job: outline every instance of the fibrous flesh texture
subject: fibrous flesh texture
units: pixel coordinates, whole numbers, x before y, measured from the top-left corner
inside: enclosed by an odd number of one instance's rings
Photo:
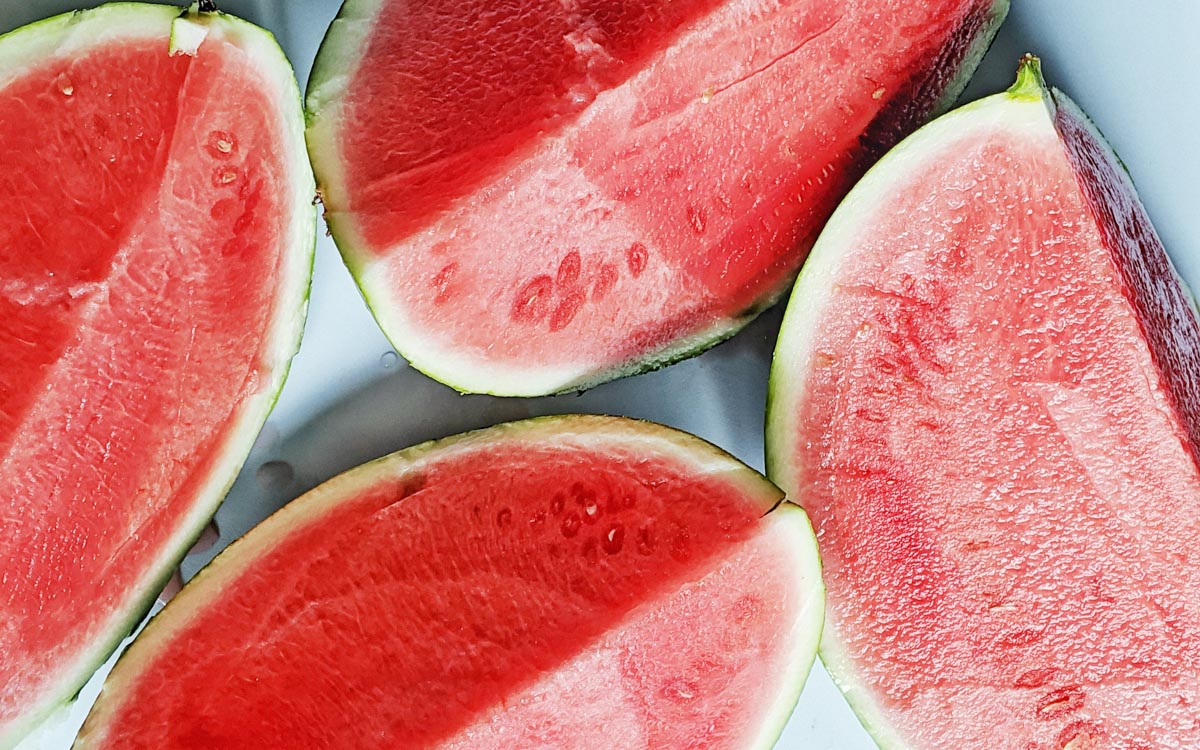
[[[870,162],[959,90],[1006,10],[1006,3],[972,0],[917,3],[850,0],[617,2],[613,0],[413,3],[360,0],[347,3],[323,44],[309,91],[309,141],[333,235],[386,333],[415,366],[463,390],[523,396],[576,388],[687,356],[729,335],[783,291],[837,200]]]
[[[628,748],[769,748],[794,703],[813,657],[822,610],[815,547],[803,512],[779,502],[779,492],[756,474],[705,443],[656,426],[608,418],[564,417],[508,425],[406,451],[350,472],[296,501],[224,553],[152,622],[113,671],[77,748],[245,747]]]
[[[1200,432],[1200,332],[1194,311],[1121,166],[1081,112],[1060,93],[1043,89],[1034,61],[1028,60],[1015,89],[950,114],[919,132],[879,163],[832,218],[797,286],[776,357],[770,432],[772,476],[809,510],[820,541],[830,599],[822,656],[869,728],[886,747],[954,748],[991,747],[997,738],[1012,748],[1191,748],[1200,744],[1196,705],[1200,695],[1200,473],[1196,466]]]
[[[303,162],[299,105],[290,68],[267,34],[231,18],[194,17],[207,37],[193,54],[170,55],[170,36],[179,8],[125,4],[48,20],[0,39],[0,228],[0,526],[0,744],[7,747],[53,704],[68,699],[138,618],[232,480],[271,404],[299,339],[312,243],[311,174]]]

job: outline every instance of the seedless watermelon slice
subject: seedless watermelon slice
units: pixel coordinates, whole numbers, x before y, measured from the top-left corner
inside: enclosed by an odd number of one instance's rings
[[[829,619],[822,645],[822,658],[869,729],[884,747],[933,749],[1005,746],[1015,748],[1187,748],[1200,746],[1200,504],[1200,331],[1196,314],[1118,160],[1082,113],[1062,93],[1044,88],[1036,60],[1027,58],[1011,91],[964,107],[919,131],[877,164],[832,217],[797,284],[776,352],[768,433],[771,475],[810,511],[820,540],[829,591]]]
[[[139,619],[232,481],[277,394],[300,336],[314,239],[313,179],[305,158],[299,95],[289,64],[268,33],[233,18],[152,5],[118,4],[46,20],[0,38],[0,272],[0,559],[0,747],[10,746],[55,705],[66,701]]]
[[[450,748],[769,748],[792,709],[814,656],[823,610],[819,566],[807,517],[761,476],[705,442],[663,427],[616,418],[572,416],[523,421],[419,446],[347,472],[290,504],[224,552],[156,617],[115,666],[81,735],[76,749],[193,747]]]
[[[414,366],[461,390],[508,395],[533,395],[576,389],[690,356],[731,335],[783,292],[837,200],[875,157],[960,92],[1007,9],[1007,0],[754,0],[524,1],[497,5],[489,0],[348,0],[331,26],[314,66],[308,94],[309,144],[332,234],[384,331]]]

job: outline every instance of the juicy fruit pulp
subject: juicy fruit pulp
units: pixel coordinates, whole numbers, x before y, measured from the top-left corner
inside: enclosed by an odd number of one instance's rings
[[[934,748],[989,747],[996,736],[1014,748],[1182,748],[1200,745],[1195,705],[1200,698],[1200,534],[1198,448],[1200,444],[1200,331],[1194,310],[1117,159],[1072,102],[1044,88],[1034,60],[1027,60],[1012,91],[968,106],[923,129],[878,164],[830,221],[799,281],[776,355],[770,428],[772,475],[809,510],[819,535],[829,594],[829,616],[821,654],[865,722],[886,746]]]
[[[0,218],[0,471],[0,651],[0,744],[5,747],[55,702],[66,700],[130,628],[234,477],[274,398],[299,337],[315,213],[309,205],[312,177],[303,160],[299,104],[289,66],[267,34],[232,18],[193,17],[207,37],[193,55],[170,55],[170,36],[179,8],[124,4],[52,19],[0,38],[0,199],[7,208]]]
[[[791,505],[771,511],[781,494],[760,476],[699,440],[657,426],[611,418],[563,417],[511,424],[405,451],[344,474],[290,505],[224,553],[154,619],[114,670],[80,738],[79,748],[388,747],[738,748],[770,745],[791,709],[815,652],[822,608],[814,541],[803,513]]]
[[[944,0],[922,3],[852,0],[587,2],[398,2],[350,0],[329,31],[309,86],[309,142],[333,235],[386,333],[415,366],[462,390],[523,396],[572,389],[679,359],[729,335],[783,291],[838,198],[870,162],[961,88],[1007,7],[989,0]]]

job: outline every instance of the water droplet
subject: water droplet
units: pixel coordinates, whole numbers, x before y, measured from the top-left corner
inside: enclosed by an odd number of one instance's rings
[[[572,250],[564,256],[559,265],[556,277],[556,283],[560,286],[574,286],[580,277],[581,269],[581,257],[578,250]]]
[[[700,97],[701,102],[706,104],[712,101],[715,95],[715,88],[710,86],[706,89],[702,93]]]
[[[602,538],[602,545],[606,553],[612,555],[620,552],[623,545],[625,531],[622,525],[616,523]]]
[[[506,508],[501,508],[496,515],[496,525],[500,528],[505,528],[511,525],[512,519],[512,513],[510,509]]]
[[[563,520],[560,528],[563,536],[569,538],[576,536],[580,530],[581,524],[581,520],[578,513],[571,511]]]
[[[589,523],[595,523],[599,516],[600,512],[599,506],[595,500],[591,500],[584,508],[585,515],[584,518]]]
[[[553,288],[553,281],[549,275],[538,275],[526,282],[516,293],[510,313],[510,318],[515,321],[527,323],[535,323],[543,319],[547,314],[549,310]]]
[[[694,204],[688,204],[686,209],[687,219],[689,224],[695,233],[699,235],[705,233],[708,219],[707,213],[704,209]]]
[[[637,551],[642,555],[650,555],[654,553],[657,545],[656,533],[651,522],[647,521],[637,532]]]
[[[295,475],[292,465],[286,461],[274,460],[263,463],[256,471],[256,478],[262,488],[269,492],[276,492],[286,490],[293,480]]]
[[[215,130],[210,132],[208,139],[207,148],[210,154],[217,158],[224,159],[231,158],[237,151],[238,145],[235,137],[227,131]]]
[[[583,292],[576,290],[567,293],[559,302],[555,308],[551,317],[549,326],[551,331],[559,331],[566,327],[574,318],[585,301],[585,296]]]
[[[399,354],[393,351],[384,352],[380,357],[380,363],[384,369],[391,369],[397,367],[400,362]]]
[[[626,262],[631,275],[635,278],[639,277],[647,267],[649,255],[649,251],[643,243],[639,242],[633,242],[626,251]]]

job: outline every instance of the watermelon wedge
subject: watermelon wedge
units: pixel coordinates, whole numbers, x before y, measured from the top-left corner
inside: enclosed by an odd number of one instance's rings
[[[155,617],[111,672],[75,748],[471,748],[770,748],[795,704],[815,652],[824,607],[816,548],[806,516],[761,476],[707,443],[665,427],[618,418],[566,415],[512,423],[415,447],[347,472],[296,500],[227,549]]]
[[[305,156],[299,93],[290,66],[268,33],[232,17],[154,5],[116,4],[45,20],[0,38],[0,250],[0,625],[0,748],[12,745],[55,706],[67,701],[139,620],[234,478],[275,399],[301,335],[315,233],[314,184]]]
[[[880,161],[834,213],[799,279],[783,325],[772,374],[768,435],[770,475],[809,510],[820,542],[830,601],[821,657],[882,747],[924,749],[993,747],[1066,749],[1200,747],[1200,384],[1200,330],[1196,313],[1118,159],[1081,111],[1061,92],[1044,87],[1037,59],[1026,58],[1010,91],[968,105],[923,128]]]
[[[489,0],[348,0],[331,26],[315,63],[307,97],[309,146],[333,237],[387,337],[416,368],[462,391],[528,396],[578,389],[692,356],[734,333],[783,293],[835,203],[873,160],[919,123],[956,99],[1007,10],[1007,0],[746,0],[523,0],[498,6]]]

